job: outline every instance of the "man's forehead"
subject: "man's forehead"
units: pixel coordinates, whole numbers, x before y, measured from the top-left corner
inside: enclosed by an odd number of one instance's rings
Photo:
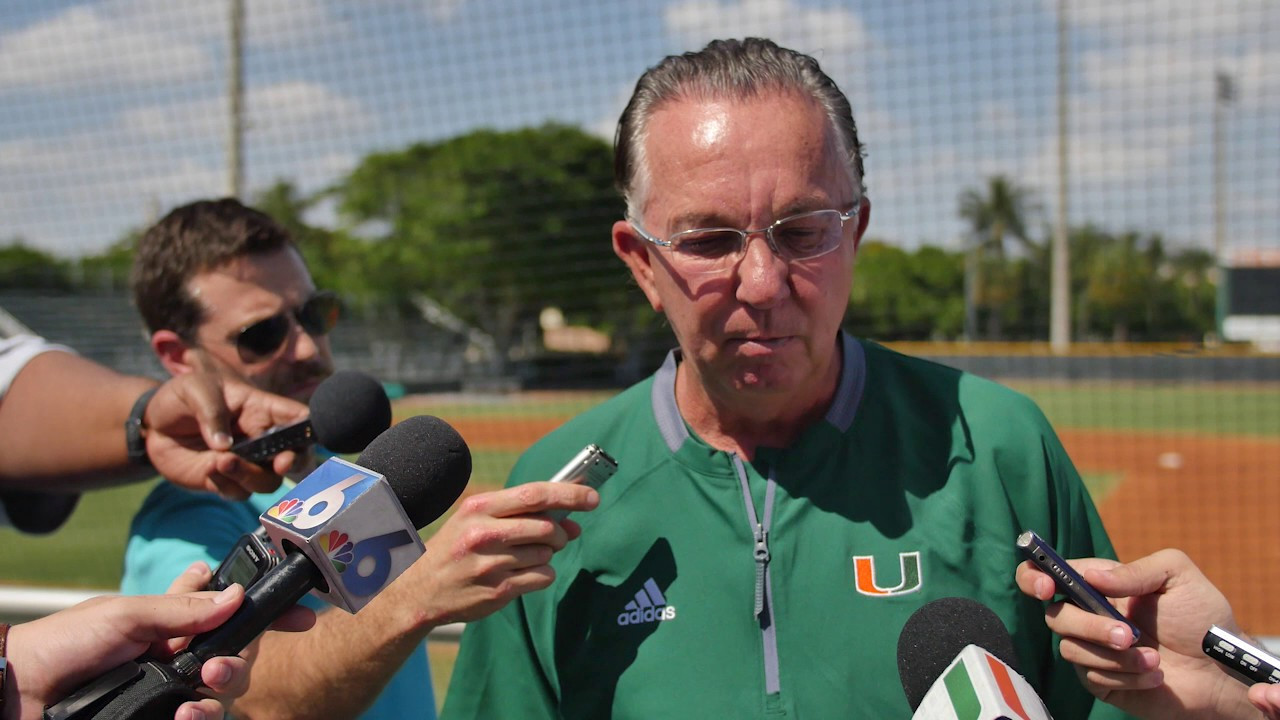
[[[239,256],[212,268],[196,273],[187,281],[187,289],[190,296],[204,307],[207,315],[217,314],[231,302],[247,305],[268,304],[283,300],[287,302],[300,302],[314,291],[314,285],[303,263],[293,250],[286,249],[273,253]]]
[[[829,207],[847,194],[838,140],[824,110],[811,98],[791,92],[774,91],[747,98],[704,98],[687,96],[666,102],[653,112],[645,139],[646,171],[641,182],[645,208],[656,202],[666,206],[693,206],[696,215],[719,214],[706,203],[717,195],[736,209],[742,202],[744,190],[756,190],[759,182],[765,183],[777,211],[804,211]],[[756,178],[743,187],[744,174]]]

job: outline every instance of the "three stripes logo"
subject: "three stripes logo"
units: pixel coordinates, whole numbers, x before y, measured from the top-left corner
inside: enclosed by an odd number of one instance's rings
[[[653,579],[649,578],[644,584],[641,590],[636,592],[634,598],[625,605],[624,611],[617,616],[617,625],[622,626],[642,624],[671,620],[676,617],[676,608],[672,605],[668,605],[665,597],[661,590]]]

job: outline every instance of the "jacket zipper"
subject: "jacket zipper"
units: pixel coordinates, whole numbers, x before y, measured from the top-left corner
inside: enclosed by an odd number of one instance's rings
[[[753,561],[755,565],[755,588],[754,615],[761,628],[764,657],[765,692],[771,695],[780,692],[780,685],[776,630],[771,604],[772,598],[771,586],[769,537],[776,486],[774,470],[770,468],[765,494],[763,519],[758,515],[749,485],[746,470],[740,457],[734,454],[733,462],[742,490],[748,525],[753,537]]]

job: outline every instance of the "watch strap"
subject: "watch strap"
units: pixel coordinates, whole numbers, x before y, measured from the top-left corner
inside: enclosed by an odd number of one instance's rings
[[[4,716],[5,696],[5,685],[8,673],[8,664],[6,651],[7,639],[10,627],[9,623],[0,623],[0,716]]]
[[[125,423],[126,442],[128,457],[131,463],[139,466],[150,467],[151,463],[147,454],[146,444],[142,432],[145,428],[144,418],[146,409],[148,404],[160,387],[156,386],[149,389],[140,395],[135,402]]]

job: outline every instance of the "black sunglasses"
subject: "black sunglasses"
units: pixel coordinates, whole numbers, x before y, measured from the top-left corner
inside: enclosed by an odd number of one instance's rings
[[[326,336],[336,325],[341,311],[341,303],[336,293],[329,291],[320,291],[309,297],[300,307],[282,312],[242,328],[236,338],[236,344],[241,360],[245,362],[256,362],[272,355],[279,350],[291,333],[292,327],[291,317],[312,337]]]

